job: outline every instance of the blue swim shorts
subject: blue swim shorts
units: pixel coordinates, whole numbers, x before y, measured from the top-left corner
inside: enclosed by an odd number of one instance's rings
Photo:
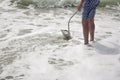
[[[96,11],[96,7],[97,7],[99,3],[95,4],[94,6],[94,4],[90,5],[92,4],[84,4],[83,8],[82,19],[85,20],[89,19],[90,18],[94,18]]]

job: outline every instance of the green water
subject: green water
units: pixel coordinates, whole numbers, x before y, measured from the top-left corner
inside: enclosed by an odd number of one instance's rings
[[[117,6],[119,2],[120,4],[120,0],[101,0],[101,2],[99,6],[101,7],[105,7],[107,5],[111,6],[116,5]]]
[[[44,7],[44,8],[49,7],[76,7],[78,4],[80,0],[10,0],[11,2],[12,3],[17,2],[17,6],[20,7],[29,6],[30,4],[34,5],[34,6],[39,8]],[[101,7],[105,7],[107,5],[112,6],[115,5],[113,6],[118,6],[118,5],[120,2],[120,0],[100,0],[100,2],[101,2],[99,6]]]

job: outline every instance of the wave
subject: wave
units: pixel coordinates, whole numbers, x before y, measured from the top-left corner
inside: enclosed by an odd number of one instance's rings
[[[77,0],[11,0],[12,5],[13,4],[17,4],[18,7],[23,7],[31,5],[35,5],[34,6],[39,8],[43,8],[46,7],[44,8],[53,7],[71,7],[76,6],[79,1]]]
[[[11,0],[12,3],[16,3],[17,5],[17,6],[21,7],[22,6],[27,6],[31,4],[35,6],[36,7],[43,8],[44,7],[48,8],[46,7],[73,7],[78,5],[76,4],[78,4],[80,0]],[[120,0],[101,0],[100,8],[101,7],[105,7],[107,5],[118,5],[116,4],[120,3]]]
[[[68,7],[76,7],[78,4],[80,0],[10,0],[8,1],[12,4],[10,5],[16,5],[18,7],[24,8],[25,7],[29,7],[27,6],[32,5],[37,8],[45,8],[54,7],[52,8],[59,7],[63,7],[61,8]],[[116,5],[116,6],[119,5],[120,1],[120,0],[100,0],[101,2],[99,6],[101,7],[105,7],[107,5],[111,6]],[[6,0],[5,1],[1,0],[0,1],[1,2],[5,2]]]
[[[119,6],[120,0],[101,0],[101,2],[99,6],[102,7],[104,7],[108,5],[111,6]]]

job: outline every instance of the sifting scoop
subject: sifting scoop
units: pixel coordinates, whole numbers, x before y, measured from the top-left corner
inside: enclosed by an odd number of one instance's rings
[[[76,11],[70,18],[68,22],[68,30],[61,30],[62,34],[63,34],[63,38],[66,40],[68,40],[72,38],[70,32],[70,22],[72,18],[73,18],[75,14],[77,14],[78,11]]]

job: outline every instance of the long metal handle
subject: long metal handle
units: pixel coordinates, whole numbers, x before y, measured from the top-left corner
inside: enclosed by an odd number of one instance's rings
[[[68,22],[68,32],[70,35],[70,22],[72,18],[76,15],[78,11],[76,11],[70,18]]]

